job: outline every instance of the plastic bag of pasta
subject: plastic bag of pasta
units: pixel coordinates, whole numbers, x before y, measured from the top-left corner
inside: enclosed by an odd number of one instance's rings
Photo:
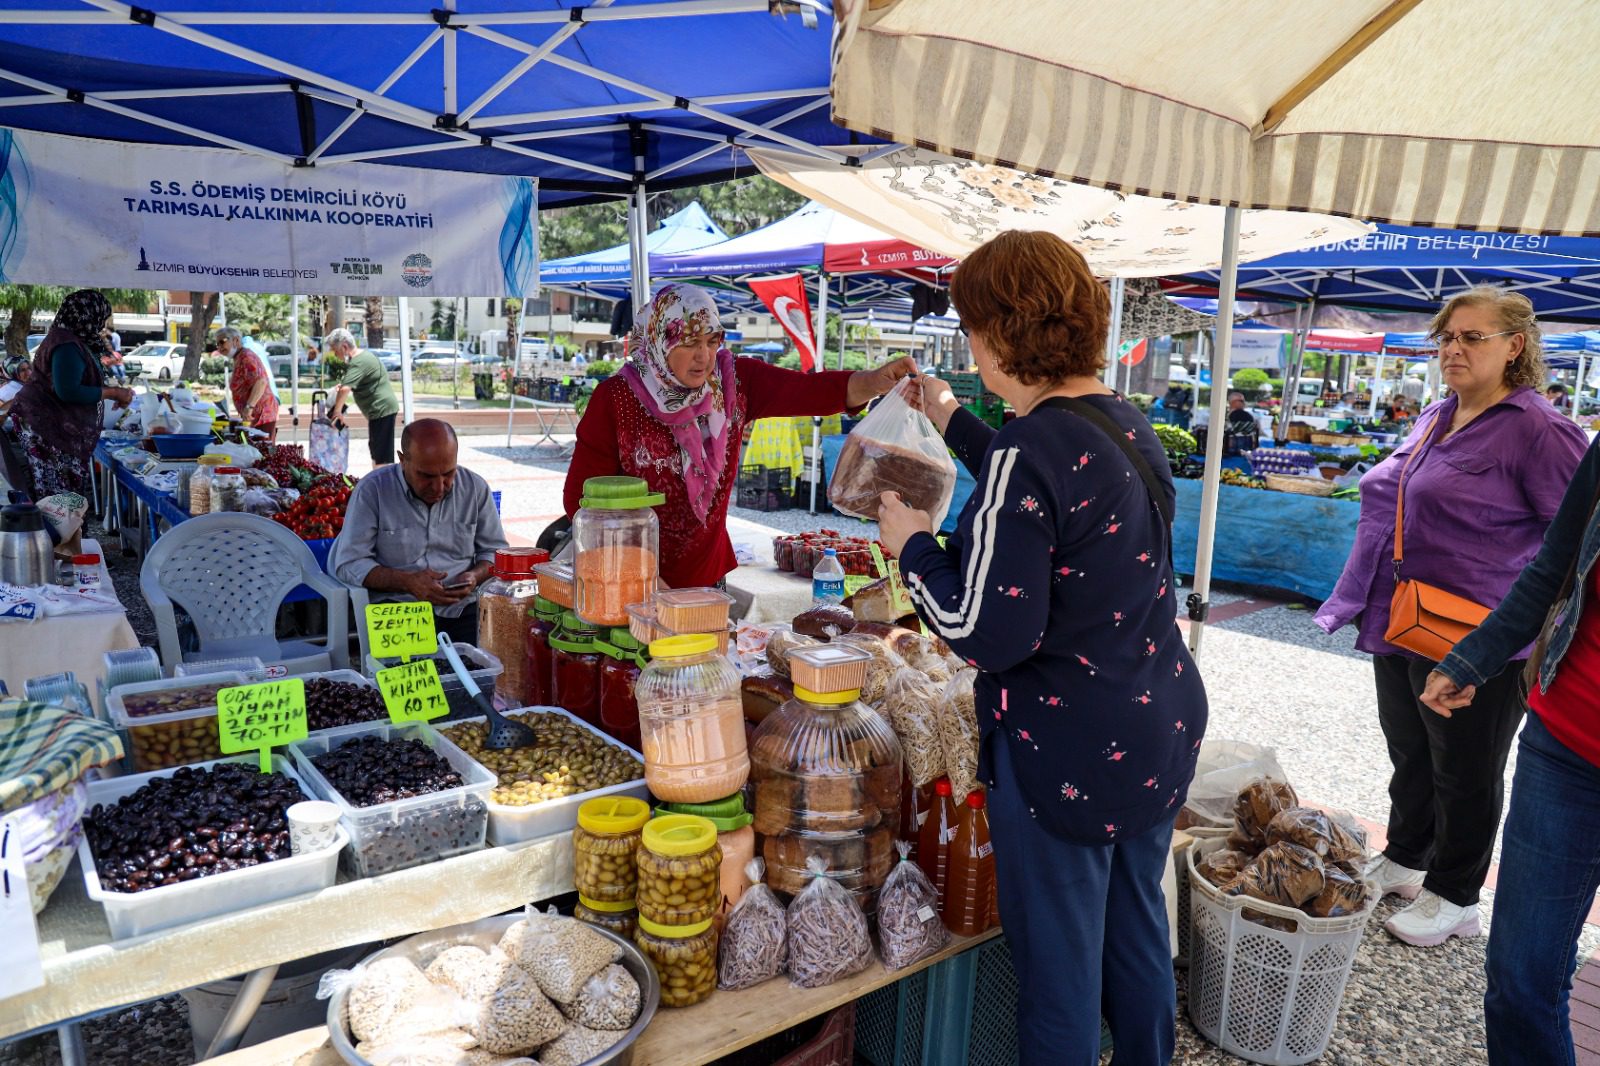
[[[548,999],[531,973],[520,966],[511,968],[486,998],[474,1004],[475,1016],[469,1030],[485,1050],[507,1055],[526,1055],[561,1034],[567,1027],[566,1020],[554,1004]]]
[[[789,961],[789,972],[793,982],[804,989],[824,986],[865,968],[872,961],[872,947],[866,918],[854,896],[837,881],[828,876],[825,862],[820,856],[813,856],[806,861],[811,880],[790,903],[787,914]]]
[[[1228,847],[1255,855],[1267,846],[1266,830],[1273,818],[1282,811],[1298,806],[1298,799],[1292,787],[1285,782],[1263,776],[1251,782],[1237,794],[1234,804],[1234,827],[1228,839]]]
[[[350,1032],[357,1042],[387,1043],[414,1035],[445,1032],[457,1028],[466,1015],[461,1001],[447,990],[430,982],[418,967],[408,959],[390,956],[348,971],[329,971],[319,982],[318,998],[329,998],[338,987],[347,988],[346,1009]]]
[[[728,914],[721,938],[719,951],[718,988],[731,991],[748,988],[782,974],[787,962],[787,917],[783,906],[770,887],[763,882],[764,861],[755,857],[746,864],[744,872],[751,884]]]
[[[558,1038],[541,1049],[539,1053],[539,1066],[580,1066],[606,1051],[619,1042],[625,1035],[623,1031],[594,1029],[581,1025],[573,1025]]]
[[[944,689],[940,706],[939,721],[942,747],[955,801],[959,804],[965,801],[966,796],[978,787],[978,773],[980,733],[976,717],[974,689],[976,670],[966,669],[957,674]]]
[[[1297,907],[1321,893],[1325,883],[1323,863],[1313,852],[1297,844],[1280,843],[1268,847],[1240,872],[1238,876],[1225,890],[1230,895],[1245,896],[1288,907]]]
[[[921,787],[946,774],[945,751],[940,721],[944,696],[939,687],[920,672],[907,667],[896,672],[887,684],[879,706],[900,740],[907,771],[914,786]]]
[[[890,871],[880,892],[877,913],[880,956],[887,971],[899,970],[935,953],[947,943],[950,935],[940,919],[938,894],[934,886],[920,867],[909,860],[910,843],[897,842],[901,861]]]

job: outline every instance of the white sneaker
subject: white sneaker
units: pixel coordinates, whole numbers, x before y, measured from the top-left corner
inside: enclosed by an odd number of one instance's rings
[[[1428,890],[1423,890],[1415,902],[1385,922],[1385,929],[1398,939],[1413,946],[1428,947],[1442,945],[1452,937],[1478,937],[1481,933],[1477,904],[1459,907]]]
[[[1365,877],[1375,882],[1378,886],[1380,898],[1391,893],[1407,900],[1416,900],[1426,877],[1425,872],[1402,866],[1380,853],[1368,862],[1363,872]]]

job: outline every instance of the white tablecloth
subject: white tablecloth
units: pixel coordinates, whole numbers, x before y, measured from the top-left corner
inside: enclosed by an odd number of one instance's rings
[[[137,648],[139,643],[123,611],[43,618],[30,623],[0,623],[0,675],[12,695],[21,696],[27,679],[69,670],[93,693],[95,680],[104,674],[103,656],[106,651]],[[88,554],[104,554],[98,541],[85,538],[82,551]],[[102,560],[102,587],[108,591],[113,589],[112,579]]]
[[[738,617],[753,622],[787,622],[812,605],[812,581],[776,569],[772,548],[772,537],[781,530],[736,518],[728,518],[729,535],[737,548],[747,548],[754,559],[727,575],[727,591],[735,597]]]

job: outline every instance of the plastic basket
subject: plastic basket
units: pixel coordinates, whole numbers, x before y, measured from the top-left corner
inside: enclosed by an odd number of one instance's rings
[[[847,1003],[825,1016],[811,1019],[717,1060],[715,1066],[853,1066],[856,1022],[856,1003]]]
[[[856,1054],[871,1066],[913,1066],[922,1062],[927,1003],[928,971],[923,970],[870,993],[856,1001]]]
[[[1234,1055],[1270,1066],[1294,1066],[1314,1061],[1325,1051],[1337,1021],[1342,999],[1364,930],[1378,900],[1376,885],[1368,884],[1368,903],[1360,914],[1337,918],[1312,918],[1297,910],[1243,897],[1226,896],[1196,872],[1196,860],[1225,845],[1224,839],[1197,840],[1187,852],[1184,867],[1189,881],[1190,933],[1189,1015],[1203,1037]],[[1250,920],[1246,913],[1274,917],[1293,924],[1293,932],[1270,928]]]

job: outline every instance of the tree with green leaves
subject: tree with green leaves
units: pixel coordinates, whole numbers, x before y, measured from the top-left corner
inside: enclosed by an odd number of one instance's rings
[[[31,331],[34,312],[40,310],[54,310],[72,290],[62,286],[20,285],[2,284],[0,288],[0,310],[9,310],[10,314],[5,333],[5,348],[8,357],[27,357],[27,337]],[[157,300],[156,294],[147,290],[106,288],[100,290],[114,307],[144,314]]]
[[[286,339],[290,335],[293,298],[286,294],[261,294],[228,292],[225,299],[228,322],[244,334],[261,341]]]
[[[806,203],[805,198],[764,176],[752,176],[718,184],[649,193],[648,209],[653,224],[698,200],[717,224],[734,235],[766,225],[795,212]],[[619,199],[580,207],[548,210],[540,213],[540,246],[543,259],[556,259],[614,246],[627,241],[627,202]]]
[[[383,317],[383,302],[380,296],[367,296],[365,302],[364,312],[365,320],[364,346],[369,348],[382,347],[384,343],[385,331]]]

